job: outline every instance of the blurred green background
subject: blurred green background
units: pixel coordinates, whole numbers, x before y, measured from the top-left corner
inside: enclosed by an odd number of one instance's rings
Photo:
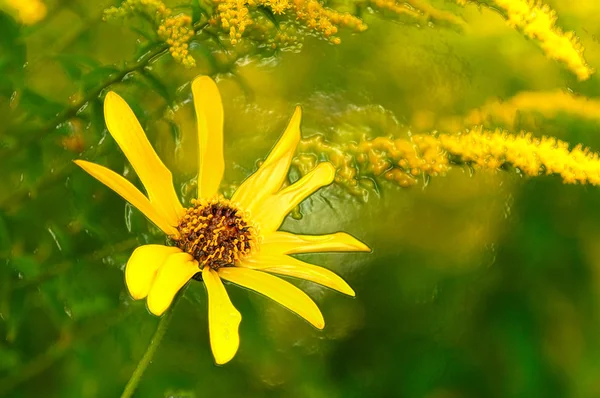
[[[363,7],[361,15],[370,28],[360,35],[341,30],[342,45],[307,36],[300,51],[265,51],[255,46],[237,54],[199,36],[189,48],[198,65],[190,70],[176,63],[131,22],[102,22],[102,11],[115,1],[47,0],[47,16],[35,25],[21,26],[8,13],[0,13],[0,381],[0,395],[11,397],[118,397],[148,345],[158,321],[141,303],[130,300],[123,279],[123,266],[136,245],[165,242],[161,233],[121,198],[73,165],[72,159],[83,158],[105,165],[135,181],[134,172],[104,127],[101,101],[109,89],[124,96],[136,113],[158,153],[172,172],[183,199],[191,199],[197,163],[196,131],[189,82],[199,73],[217,77],[225,108],[226,185],[241,183],[277,140],[297,104],[303,105],[303,136],[319,134],[334,142],[386,135],[400,136],[419,131],[414,121],[427,112],[439,119],[461,115],[491,99],[506,99],[524,90],[569,89],[592,98],[600,96],[599,76],[581,83],[563,66],[546,58],[536,44],[508,26],[498,11],[473,5],[462,8],[443,0],[430,2],[465,18],[468,31],[383,17]],[[227,286],[233,302],[243,315],[240,350],[234,360],[222,367],[214,365],[208,341],[206,294],[202,285],[193,281],[175,310],[172,323],[137,391],[138,397],[410,397],[439,398],[478,397],[600,397],[600,192],[593,186],[566,186],[556,177],[523,178],[516,173],[455,167],[447,176],[435,177],[407,190],[381,180],[365,199],[354,196],[333,183],[301,204],[301,219],[288,217],[282,229],[311,234],[346,231],[371,245],[373,254],[318,254],[302,256],[342,275],[356,289],[357,297],[351,299],[311,283],[295,281],[321,306],[327,327],[321,332],[270,300],[234,286]],[[599,2],[547,1],[559,14],[559,25],[580,35],[589,65],[600,66]],[[523,129],[600,149],[600,120],[581,120],[563,112],[550,119],[535,114],[510,127],[513,132]]]

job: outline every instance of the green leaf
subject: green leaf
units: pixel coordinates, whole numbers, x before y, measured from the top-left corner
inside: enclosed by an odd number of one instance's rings
[[[10,251],[11,245],[11,238],[7,223],[5,219],[5,216],[0,209],[0,254]]]
[[[15,368],[21,364],[21,359],[19,353],[6,347],[0,345],[0,371],[8,371]]]
[[[219,68],[219,63],[215,57],[215,53],[214,49],[209,47],[205,42],[207,40],[213,41],[221,50],[225,50],[225,48],[219,39],[218,36],[204,32],[204,38],[197,40],[195,39],[191,41],[190,46],[190,50],[196,53],[200,53],[202,58],[209,63],[211,69],[215,70]]]
[[[101,66],[82,76],[81,82],[83,91],[87,92],[95,89],[106,83],[113,75],[119,73],[120,71],[117,67],[113,66]]]
[[[44,311],[56,326],[64,325],[72,322],[72,314],[68,304],[68,297],[72,295],[79,287],[70,277],[63,273],[39,285],[40,303],[43,307]]]
[[[147,40],[153,42],[157,39],[156,37],[156,33],[152,31],[148,32],[145,28],[140,28],[132,26],[130,26],[130,29],[143,37]]]
[[[76,300],[70,300],[70,310],[74,318],[80,320],[95,315],[106,312],[113,307],[111,300],[104,296],[97,296],[93,297],[80,297]]]
[[[100,63],[92,57],[83,55],[65,54],[60,54],[53,57],[63,68],[65,72],[69,78],[76,81],[80,80],[84,73],[87,71],[95,69],[99,67]]]
[[[11,17],[6,14],[0,13],[0,73],[3,77],[0,81],[0,95],[10,96],[15,88],[23,86],[24,68],[26,60],[26,47],[20,39],[20,27]]]
[[[275,15],[270,8],[263,6],[259,6],[258,5],[257,10],[258,11],[266,17],[269,21],[273,23],[274,26],[278,29],[279,29],[280,25],[278,20],[277,20]]]
[[[201,20],[203,14],[204,15],[208,15],[208,14],[204,8],[200,5],[200,1],[198,0],[192,0],[191,2],[192,14],[192,24],[194,24]]]
[[[33,186],[37,184],[46,171],[44,167],[42,145],[38,142],[30,144],[26,149],[27,157],[26,167],[23,171],[25,181]]]
[[[27,88],[25,88],[21,93],[19,101],[19,106],[31,113],[43,119],[52,119],[65,108],[62,104],[61,104],[46,98]]]
[[[103,102],[98,98],[96,98],[90,102],[88,107],[90,114],[90,125],[95,137],[99,139],[103,136],[103,132],[106,128],[104,119]]]
[[[39,275],[41,271],[41,264],[39,264],[33,256],[27,255],[16,257],[10,260],[9,265],[20,275],[18,276],[26,279],[35,277]]]
[[[169,104],[174,103],[173,95],[167,86],[148,70],[144,69],[138,76],[141,78],[136,79],[136,82],[143,86],[148,88],[157,93]]]

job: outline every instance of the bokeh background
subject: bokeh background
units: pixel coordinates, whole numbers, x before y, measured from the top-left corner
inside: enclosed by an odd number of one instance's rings
[[[100,163],[136,181],[131,167],[105,129],[101,102],[108,89],[120,93],[134,109],[159,155],[172,171],[182,198],[189,200],[196,184],[197,146],[190,82],[199,73],[217,77],[225,108],[226,188],[240,183],[275,143],[297,104],[303,105],[303,136],[321,134],[333,142],[380,136],[400,137],[442,129],[435,121],[463,115],[493,99],[508,99],[522,91],[569,90],[591,98],[600,96],[598,75],[582,83],[559,63],[548,60],[537,44],[509,26],[494,8],[435,1],[430,3],[463,17],[469,29],[461,31],[441,24],[405,21],[363,9],[361,15],[370,28],[362,34],[341,30],[339,46],[309,35],[294,51],[251,51],[239,56],[199,39],[189,48],[198,65],[187,69],[165,54],[146,59],[153,47],[132,22],[102,22],[102,11],[118,1],[48,0],[46,18],[31,26],[22,26],[8,13],[0,13],[0,395],[10,397],[118,397],[147,346],[158,322],[142,302],[132,302],[124,285],[123,266],[136,245],[165,242],[160,232],[121,198],[73,165],[72,159],[82,158]],[[318,254],[302,256],[308,261],[324,265],[343,276],[358,292],[354,299],[310,283],[295,281],[321,306],[327,327],[321,332],[272,301],[232,285],[227,286],[233,302],[243,315],[240,350],[234,360],[224,366],[215,366],[208,342],[206,294],[202,283],[192,282],[176,307],[168,332],[137,390],[138,397],[409,397],[438,398],[479,397],[600,397],[600,191],[594,186],[565,185],[555,176],[526,178],[514,171],[476,170],[465,165],[406,189],[380,179],[366,196],[357,196],[333,183],[302,203],[299,214],[284,221],[284,230],[313,234],[347,231],[373,247],[371,254]],[[514,133],[523,129],[600,149],[600,116],[584,120],[565,112],[549,117],[531,111],[507,128]],[[589,65],[600,67],[600,3],[593,1],[546,0],[558,14],[560,27],[579,33]]]

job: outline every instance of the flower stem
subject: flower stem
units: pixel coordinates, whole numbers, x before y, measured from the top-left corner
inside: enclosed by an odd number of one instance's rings
[[[120,398],[130,398],[134,393],[145,371],[152,360],[166,332],[172,316],[174,306],[177,302],[173,302],[171,306],[167,310],[160,320],[149,344],[144,354],[133,373],[126,386]]]

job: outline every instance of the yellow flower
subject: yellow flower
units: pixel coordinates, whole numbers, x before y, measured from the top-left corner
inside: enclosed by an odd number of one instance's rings
[[[47,13],[47,7],[41,0],[0,0],[0,8],[12,14],[16,13],[17,20],[26,25],[32,25],[44,19]],[[8,8],[8,11],[3,9]]]
[[[174,188],[171,174],[154,151],[133,112],[122,98],[113,92],[107,93],[104,109],[107,127],[135,170],[149,196],[146,196],[122,176],[102,166],[82,160],[75,161],[80,167],[128,201],[170,237],[174,246],[145,245],[136,249],[127,262],[125,276],[127,286],[134,299],[147,298],[148,309],[158,317],[169,307],[178,291],[193,277],[203,280],[207,289],[210,344],[217,364],[223,364],[232,359],[239,346],[239,325],[242,317],[232,304],[222,283],[222,279],[261,293],[301,316],[320,330],[324,327],[324,319],[316,304],[299,288],[271,274],[291,276],[309,280],[352,296],[355,291],[341,278],[329,270],[292,258],[290,254],[331,251],[371,251],[366,245],[346,233],[315,236],[294,234],[278,230],[286,215],[303,200],[317,190],[333,181],[336,169],[329,163],[323,163],[292,185],[281,189],[300,138],[301,109],[297,108],[283,135],[256,173],[247,178],[229,200],[220,196],[218,190],[224,171],[223,144],[223,108],[216,82],[202,75],[193,81],[192,88],[197,119],[199,146],[198,198],[187,209],[181,205]]]

